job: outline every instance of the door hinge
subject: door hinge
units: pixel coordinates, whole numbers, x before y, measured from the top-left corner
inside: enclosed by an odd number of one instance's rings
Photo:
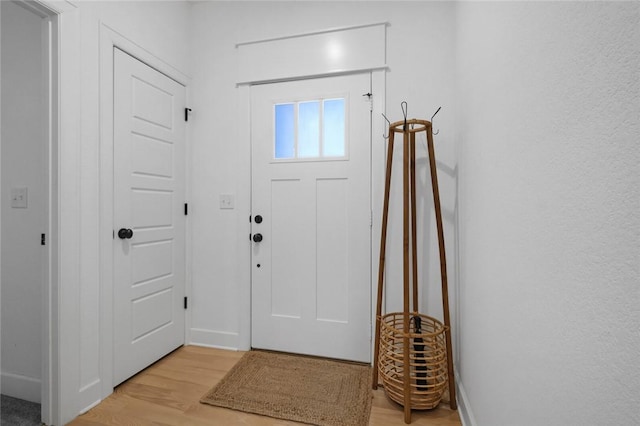
[[[185,295],[184,300],[184,309],[186,310],[188,307],[188,299]]]
[[[41,245],[44,246],[46,245],[46,236],[43,232],[43,234],[41,234]]]
[[[188,122],[189,113],[193,110],[190,108],[185,108],[184,112],[185,114],[185,122]]]
[[[363,97],[366,96],[368,101],[369,101],[370,111],[373,111],[373,107],[372,98],[373,94],[370,92],[367,93],[362,95]]]
[[[184,214],[185,216],[188,215],[188,203],[185,203],[184,206]]]

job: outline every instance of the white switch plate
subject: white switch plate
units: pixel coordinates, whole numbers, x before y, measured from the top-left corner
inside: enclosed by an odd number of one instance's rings
[[[28,204],[27,203],[27,197],[28,191],[26,187],[15,187],[11,189],[11,208],[27,208]]]
[[[220,209],[234,209],[234,195],[232,194],[220,194]]]

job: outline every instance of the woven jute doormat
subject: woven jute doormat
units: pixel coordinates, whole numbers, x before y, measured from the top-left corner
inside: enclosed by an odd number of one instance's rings
[[[322,359],[261,351],[252,351],[246,353],[221,381],[201,398],[201,403],[288,420],[323,426],[364,426],[368,424],[372,401],[371,384],[371,367],[366,365]]]

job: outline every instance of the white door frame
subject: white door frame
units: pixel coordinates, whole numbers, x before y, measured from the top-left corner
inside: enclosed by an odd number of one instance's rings
[[[238,225],[238,263],[236,275],[240,284],[239,299],[239,331],[235,342],[230,342],[226,345],[248,351],[251,347],[251,242],[246,238],[251,232],[251,225],[247,219],[251,214],[251,160],[251,125],[251,85],[299,79],[327,77],[360,72],[371,72],[372,102],[371,192],[372,228],[371,294],[376,295],[377,261],[373,255],[375,251],[375,242],[379,240],[381,224],[380,214],[384,184],[384,169],[385,145],[382,138],[387,124],[382,115],[385,111],[386,99],[386,22],[367,25],[330,29],[236,44],[240,64],[251,62],[251,66],[238,71],[238,119],[237,140],[240,141],[238,151],[238,188],[236,201]],[[321,60],[333,50],[326,48],[340,40],[342,57],[349,62],[336,61],[331,58]],[[372,296],[372,334],[375,321],[375,298]],[[313,65],[304,69],[299,66],[304,63]],[[278,55],[279,61],[273,61],[273,55]],[[305,57],[301,58],[301,51]]]
[[[101,311],[100,316],[101,368],[102,388],[100,398],[105,398],[113,392],[113,271],[114,263],[112,246],[114,225],[113,220],[113,165],[113,106],[114,102],[113,73],[114,56],[113,52],[116,47],[185,86],[187,105],[189,104],[189,90],[192,79],[105,24],[101,22],[100,31],[100,187],[100,281],[100,301]],[[190,251],[191,239],[191,227],[188,215],[186,226],[185,295],[189,296],[191,292]],[[190,316],[185,310],[185,342],[189,342]],[[190,170],[190,144],[186,143],[185,156],[186,160],[185,171]],[[190,199],[190,190],[189,180],[185,175],[186,198]],[[189,125],[185,133],[185,141],[189,142]]]
[[[41,307],[42,311],[41,358],[41,414],[43,423],[52,424],[57,417],[59,412],[59,402],[56,390],[59,384],[57,348],[58,324],[57,316],[58,312],[57,300],[59,277],[59,207],[58,175],[59,171],[60,107],[60,59],[59,16],[64,10],[46,1],[15,0],[23,7],[42,19],[41,27],[43,52],[43,85],[45,92],[43,134],[45,138],[44,179],[43,185],[46,196],[44,232],[46,236],[46,242],[42,265],[42,284]]]

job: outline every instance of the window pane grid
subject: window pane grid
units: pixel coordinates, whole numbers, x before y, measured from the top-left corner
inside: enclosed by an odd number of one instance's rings
[[[275,158],[295,158],[296,154],[294,133],[296,126],[296,105],[292,103],[285,104],[275,104],[275,121],[274,125],[275,131],[275,137],[276,143],[274,144],[275,152]]]
[[[337,159],[346,157],[346,111],[344,98],[328,98],[274,104],[274,159],[290,160],[297,159]]]
[[[300,158],[318,157],[320,153],[320,144],[321,136],[320,134],[321,110],[319,101],[298,102],[298,139],[298,151],[297,156]]]
[[[323,122],[323,146],[322,157],[345,157],[345,104],[344,99],[328,99],[323,101],[323,111],[326,118]]]

